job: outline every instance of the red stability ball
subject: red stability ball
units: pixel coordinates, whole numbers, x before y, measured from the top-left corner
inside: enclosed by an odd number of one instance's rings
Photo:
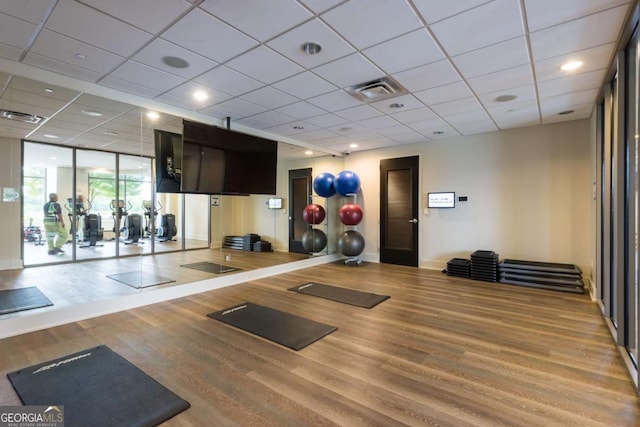
[[[339,217],[341,222],[345,225],[354,226],[360,223],[362,219],[363,215],[362,209],[356,204],[349,203],[342,206],[339,210]]]
[[[303,213],[303,220],[308,224],[319,224],[323,222],[326,214],[324,209],[322,206],[315,204],[309,204],[304,208]]]

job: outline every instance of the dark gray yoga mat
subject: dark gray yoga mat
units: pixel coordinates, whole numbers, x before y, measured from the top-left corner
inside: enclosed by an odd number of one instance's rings
[[[105,276],[107,277],[134,288],[138,289],[174,282],[174,280],[168,279],[158,275],[151,273],[136,271],[116,274]]]
[[[5,314],[49,306],[54,304],[36,287],[26,287],[24,288],[10,289],[0,291],[0,315]]]
[[[311,282],[303,285],[295,286],[287,290],[309,295],[365,308],[371,308],[391,297],[387,295],[381,295],[352,289],[333,286],[325,284]]]
[[[107,427],[124,425],[131,426],[156,426],[188,408],[190,404],[176,395],[121,356],[106,346],[102,345],[6,374],[24,405],[55,405],[64,407],[64,423],[66,427],[78,426]]]
[[[209,262],[198,262],[200,263],[195,263],[183,265],[180,267],[184,267],[198,270],[216,274],[221,274],[241,270],[241,269]]]
[[[246,302],[235,306],[208,314],[212,318],[267,339],[297,351],[335,331],[336,327],[328,325],[271,308]]]

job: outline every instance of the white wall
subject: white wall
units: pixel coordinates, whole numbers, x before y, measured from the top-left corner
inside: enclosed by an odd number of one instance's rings
[[[441,269],[451,257],[468,257],[474,250],[493,250],[503,258],[534,260],[578,264],[588,276],[591,264],[591,200],[592,179],[589,120],[571,122],[503,131],[403,146],[396,148],[355,153],[345,158],[344,168],[356,172],[362,180],[361,202],[365,216],[358,230],[365,236],[366,246],[363,258],[377,259],[379,254],[379,163],[381,159],[416,155],[420,156],[421,169],[420,194],[430,191],[455,191],[457,196],[468,196],[469,202],[458,202],[455,209],[430,209],[427,215],[421,213],[419,227],[419,259],[422,266]]]

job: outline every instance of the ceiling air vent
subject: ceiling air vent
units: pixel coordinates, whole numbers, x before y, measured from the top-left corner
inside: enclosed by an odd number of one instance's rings
[[[38,124],[45,118],[37,115],[0,109],[0,117],[6,119],[18,121],[33,124]]]
[[[387,76],[376,80],[346,88],[345,90],[352,95],[362,101],[367,102],[372,102],[406,94],[407,90],[401,86],[398,82]]]

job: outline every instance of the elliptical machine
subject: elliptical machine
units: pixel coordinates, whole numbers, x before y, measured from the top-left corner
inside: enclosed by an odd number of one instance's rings
[[[148,238],[154,235],[156,231],[155,226],[155,221],[162,207],[161,202],[156,202],[158,207],[152,207],[152,200],[143,200],[143,205],[145,222],[143,238]]]
[[[168,213],[164,214],[160,217],[160,224],[156,230],[156,239],[160,242],[176,241],[172,238],[177,235],[177,228],[175,224],[175,214]]]
[[[25,226],[23,232],[23,237],[25,241],[30,242],[34,242],[35,245],[38,246],[44,245],[44,242],[42,240],[42,232],[40,227],[33,225],[33,218],[29,218],[29,224],[26,228]]]
[[[81,241],[85,242],[77,247],[82,248],[99,247],[104,246],[101,244],[97,244],[97,242],[103,240],[104,233],[101,222],[101,215],[90,213],[92,206],[91,202],[87,200],[88,206],[85,210],[83,205],[83,211],[82,236]]]

